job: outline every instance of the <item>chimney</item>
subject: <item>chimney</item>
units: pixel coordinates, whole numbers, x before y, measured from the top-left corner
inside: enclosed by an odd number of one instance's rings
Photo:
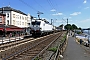
[[[3,13],[4,8],[2,6],[2,15]]]

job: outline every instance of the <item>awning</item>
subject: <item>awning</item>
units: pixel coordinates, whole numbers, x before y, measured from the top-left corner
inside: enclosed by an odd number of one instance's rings
[[[3,31],[3,28],[0,28],[1,31]]]
[[[17,28],[7,28],[4,30],[9,31],[23,31],[25,29]]]
[[[22,28],[12,25],[4,26],[6,25],[1,24],[0,27],[0,31],[24,31],[25,29],[26,28]]]

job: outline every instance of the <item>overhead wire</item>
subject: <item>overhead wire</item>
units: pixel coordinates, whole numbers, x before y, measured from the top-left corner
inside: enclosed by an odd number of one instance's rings
[[[27,3],[22,0],[18,0],[21,2],[26,5],[30,8],[34,10],[34,11],[38,11],[38,10],[34,8]]]
[[[27,6],[32,9],[36,12],[38,12],[38,10],[34,8],[27,3],[22,0],[18,0],[23,3]],[[41,7],[43,7],[39,4],[37,4]],[[37,3],[36,0],[35,2]],[[46,16],[45,14],[44,16]]]
[[[56,10],[56,9],[53,4],[50,0],[47,0],[47,1],[51,8]],[[55,10],[54,12],[57,14],[57,12]],[[56,17],[57,17],[57,16],[56,15]],[[56,18],[55,17],[55,19],[56,19]]]
[[[36,0],[33,1],[36,2],[38,5],[39,6],[44,10],[47,12],[49,12],[44,8],[43,7],[43,6],[39,4]],[[45,16],[49,18],[48,16],[44,15]]]

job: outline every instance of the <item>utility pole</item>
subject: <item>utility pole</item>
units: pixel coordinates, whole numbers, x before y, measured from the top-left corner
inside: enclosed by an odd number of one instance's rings
[[[68,17],[67,19],[67,25],[68,23]]]
[[[66,22],[66,20],[62,18],[67,24],[67,28],[68,26],[68,17]],[[68,27],[67,29],[67,34],[68,32]]]
[[[68,17],[67,19],[67,28],[68,26]],[[68,33],[68,27],[67,29],[67,35]]]
[[[89,38],[89,32],[90,28],[88,28],[88,43],[90,43]]]
[[[52,20],[54,19],[51,19],[51,26],[52,24]]]
[[[40,15],[44,13],[38,11],[37,13],[38,15],[39,20],[40,19]]]

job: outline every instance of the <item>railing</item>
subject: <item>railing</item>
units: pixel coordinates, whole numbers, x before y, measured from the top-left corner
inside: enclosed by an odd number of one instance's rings
[[[60,44],[59,45],[55,54],[54,60],[59,60],[57,59],[61,57],[58,55],[63,55],[64,49],[63,50],[64,46],[64,44],[65,46],[67,42],[67,38]]]
[[[1,36],[0,39],[0,44],[3,44],[8,43],[14,41],[20,40],[24,39],[24,35],[22,35],[18,34],[14,36],[10,36],[10,35],[5,37]]]

